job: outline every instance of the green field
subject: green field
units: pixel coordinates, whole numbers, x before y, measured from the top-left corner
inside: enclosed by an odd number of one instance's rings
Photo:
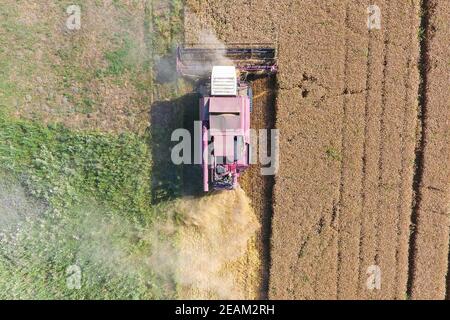
[[[0,7],[0,42],[8,45],[0,47],[0,200],[0,299],[16,298],[29,299],[149,299],[172,298],[176,297],[176,282],[171,271],[161,274],[150,261],[157,240],[172,245],[174,240],[155,233],[155,222],[165,218],[168,202],[152,202],[152,188],[159,173],[153,162],[155,139],[166,136],[162,125],[156,131],[149,117],[151,105],[156,101],[177,97],[184,87],[180,80],[158,81],[154,61],[169,54],[181,35],[182,1],[165,1],[170,5],[160,8],[161,1],[132,1],[126,5],[114,0],[108,7],[100,1],[81,1],[83,28],[77,32],[64,30],[65,10],[71,2],[8,1]],[[81,285],[79,289],[70,287],[71,265],[81,270]]]

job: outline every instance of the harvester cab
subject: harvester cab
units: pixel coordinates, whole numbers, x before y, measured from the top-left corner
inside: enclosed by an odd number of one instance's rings
[[[271,46],[231,45],[226,48],[202,45],[202,47],[195,46],[183,47],[178,48],[177,57],[177,69],[180,74],[198,80],[200,97],[199,106],[199,112],[202,129],[201,139],[195,142],[201,145],[201,151],[203,182],[203,188],[205,192],[209,191],[211,186],[213,190],[232,190],[238,186],[238,178],[250,163],[250,114],[253,103],[253,98],[251,84],[248,79],[248,75],[269,75],[277,72],[277,50]]]

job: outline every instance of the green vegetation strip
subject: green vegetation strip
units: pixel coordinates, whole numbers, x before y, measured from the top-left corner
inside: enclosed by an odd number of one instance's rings
[[[164,209],[150,204],[150,153],[148,149],[148,138],[127,134],[116,136],[93,132],[73,132],[61,126],[45,126],[27,121],[12,119],[0,113],[0,184],[3,190],[24,189],[24,194],[33,199],[31,203],[16,195],[13,205],[21,202],[27,210],[19,210],[17,217],[13,217],[0,226],[0,298],[32,298],[45,299],[58,298],[123,299],[142,298],[169,298],[173,293],[173,283],[165,276],[155,274],[149,261],[153,242],[149,234],[153,223]],[[70,268],[71,264],[81,269],[81,285],[79,289],[73,288]],[[14,212],[4,200],[0,207],[3,215]],[[11,191],[6,194],[18,194]]]

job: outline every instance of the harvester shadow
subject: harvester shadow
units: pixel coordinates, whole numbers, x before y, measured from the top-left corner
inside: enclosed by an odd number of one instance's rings
[[[174,130],[182,128],[188,130],[191,134],[191,150],[193,150],[194,122],[198,117],[198,104],[199,98],[198,94],[191,93],[169,101],[155,101],[151,107],[150,116],[150,137],[149,142],[152,155],[152,202],[156,204],[162,202],[172,200],[184,196],[193,196],[197,197],[202,195],[202,183],[200,166],[193,164],[174,165],[171,158],[172,148],[179,142],[171,142],[171,136]]]

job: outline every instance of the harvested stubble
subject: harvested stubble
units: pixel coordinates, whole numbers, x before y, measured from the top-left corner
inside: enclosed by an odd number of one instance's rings
[[[448,31],[448,0],[429,0],[430,6],[435,6],[430,23],[433,38],[430,42],[428,79],[426,89],[426,114],[418,112],[419,68],[420,1],[386,0],[376,2],[381,10],[381,29],[367,30],[367,9],[371,2],[366,0],[333,2],[304,0],[294,1],[261,1],[255,4],[244,1],[226,1],[190,0],[188,4],[197,19],[188,19],[187,24],[209,26],[224,42],[262,42],[278,40],[280,69],[276,105],[276,127],[281,130],[280,152],[281,166],[275,181],[273,206],[270,282],[268,296],[272,298],[299,299],[349,298],[354,299],[407,299],[408,272],[412,272],[412,297],[443,297],[445,289],[445,275],[447,268],[448,236],[449,155],[448,126]],[[367,289],[368,268],[375,264],[381,268],[381,290]],[[418,223],[412,253],[413,263],[408,261],[411,214]],[[416,158],[416,146],[420,147],[420,127],[424,116],[423,161],[419,164]],[[419,187],[413,181],[423,165],[423,181]]]

